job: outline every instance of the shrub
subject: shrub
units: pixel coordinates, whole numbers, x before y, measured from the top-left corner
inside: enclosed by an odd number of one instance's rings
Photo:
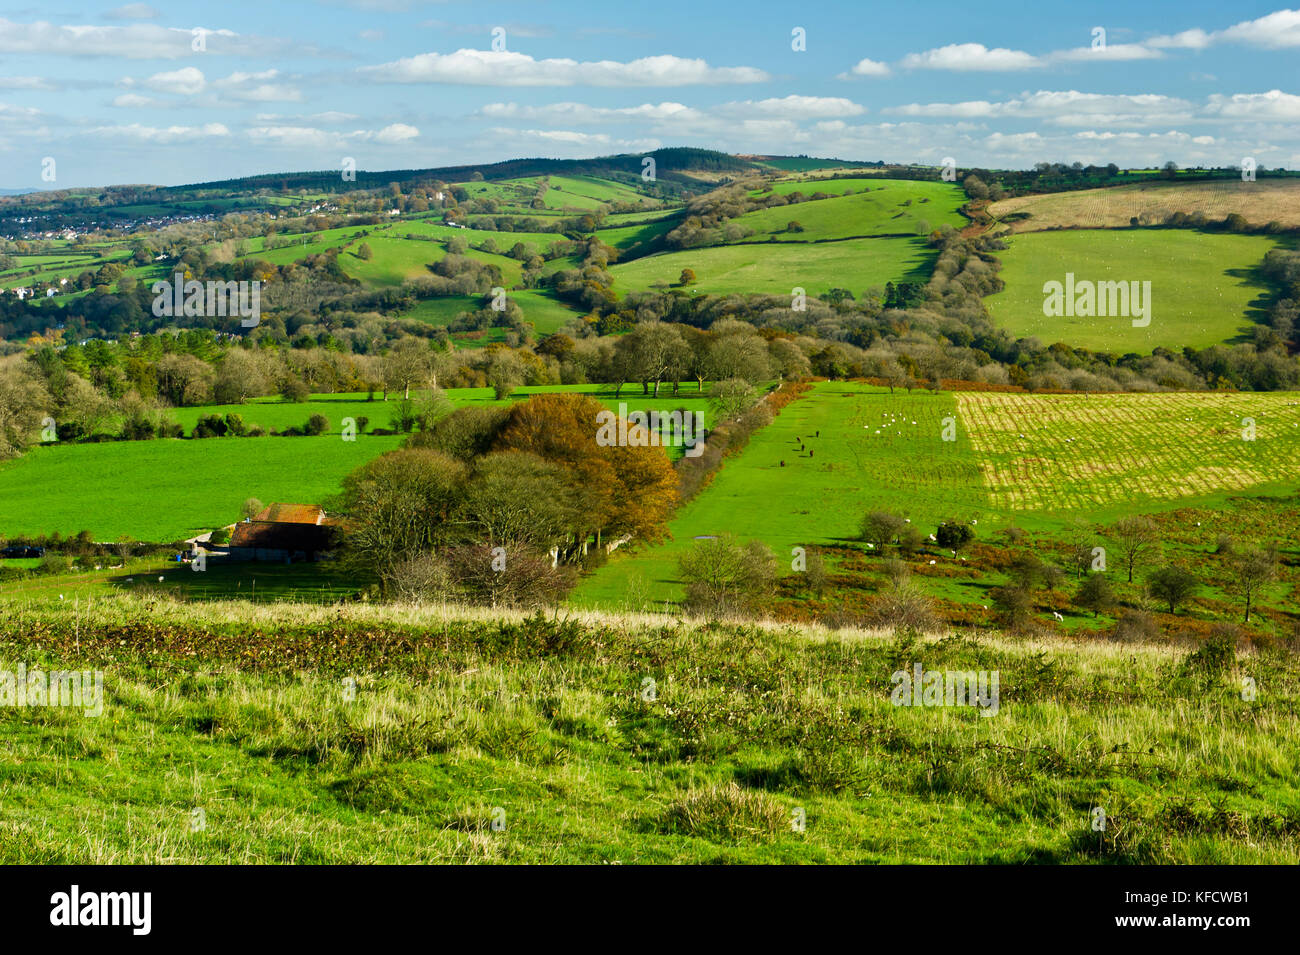
[[[1138,642],[1156,640],[1160,635],[1160,629],[1153,616],[1145,611],[1125,609],[1109,634],[1114,639],[1126,642]]]
[[[953,521],[945,521],[938,526],[935,534],[937,543],[942,546],[954,550],[959,550],[966,544],[974,538],[974,533],[970,526],[964,523]]]
[[[311,415],[303,429],[304,434],[311,436],[317,436],[325,433],[329,431],[331,427],[331,421],[324,415],[318,413]]]
[[[41,560],[36,569],[36,573],[48,575],[66,573],[72,568],[72,559],[63,554],[46,554]]]

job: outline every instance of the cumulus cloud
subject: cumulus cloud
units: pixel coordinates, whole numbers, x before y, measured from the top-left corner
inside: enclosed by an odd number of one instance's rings
[[[515,119],[564,125],[593,125],[616,121],[638,121],[661,122],[671,120],[699,121],[708,118],[706,113],[677,102],[648,103],[629,107],[599,107],[577,102],[563,102],[538,106],[521,105],[513,102],[487,104],[480,112],[483,116],[494,119]]]
[[[164,144],[227,137],[231,134],[227,127],[219,123],[212,123],[201,126],[181,126],[157,127],[135,124],[96,127],[89,131],[89,135],[119,140],[125,138],[145,143]]]
[[[688,59],[670,55],[652,56],[626,62],[605,60],[584,62],[565,58],[538,60],[524,53],[462,49],[450,54],[426,53],[380,65],[360,68],[361,75],[378,82],[500,86],[566,86],[581,85],[601,87],[711,85],[763,82],[770,77],[764,71],[750,67],[712,67],[702,59]]]
[[[979,43],[952,44],[920,53],[912,53],[904,57],[902,64],[905,68],[962,71],[1018,71],[1042,66],[1042,62],[1032,54],[1023,51],[1000,48],[990,49]]]
[[[1084,47],[1054,52],[1046,58],[1052,61],[1067,62],[1119,62],[1141,60],[1160,59],[1165,55],[1159,50],[1140,43],[1108,44],[1102,47]]]
[[[1189,101],[1157,94],[1098,94],[1069,91],[1037,91],[999,102],[981,100],[951,103],[910,104],[886,109],[887,114],[915,117],[976,119],[981,118],[1009,118],[1040,119],[1054,125],[1144,125],[1187,121],[1195,116],[1195,107]]]
[[[883,77],[891,74],[891,70],[887,64],[867,58],[863,58],[849,70],[847,74],[841,74],[851,76]]]
[[[177,70],[157,73],[141,81],[137,84],[156,92],[180,95],[195,95],[207,88],[206,79],[202,71],[194,67],[184,67]],[[136,85],[137,81],[128,78],[121,81],[128,87]]]
[[[0,77],[0,89],[39,91],[58,91],[61,87],[57,84],[43,77],[33,76],[11,76],[9,77]]]
[[[378,130],[356,130],[345,133],[321,129],[317,127],[292,124],[261,125],[248,129],[248,136],[254,143],[282,148],[323,150],[341,148],[349,144],[364,143],[374,143],[391,146],[407,143],[419,137],[420,133],[416,127],[400,123],[395,123]]]
[[[20,23],[0,17],[0,54],[30,54],[44,56],[89,57],[109,57],[145,60],[173,60],[192,56],[193,30],[168,28],[155,24],[139,22],[123,26],[77,25],[56,25],[43,21]],[[208,53],[245,57],[264,56],[282,52],[286,44],[279,40],[239,34],[226,29],[202,29]],[[312,49],[298,45],[293,48],[300,55]]]
[[[248,102],[297,102],[302,100],[303,96],[301,91],[289,84],[279,81],[279,70],[271,69],[265,71],[253,73],[237,72],[213,83],[213,87],[224,95],[236,100]]]
[[[792,119],[810,119],[861,115],[867,112],[866,108],[846,98],[806,96],[793,94],[785,97],[727,103],[715,109],[720,115],[743,116],[781,117]]]
[[[1214,35],[1224,40],[1272,49],[1278,49],[1300,47],[1300,10],[1287,9],[1278,11],[1250,21],[1244,21]]]
[[[1300,96],[1274,89],[1268,92],[1255,94],[1211,95],[1205,111],[1215,116],[1235,120],[1270,121],[1300,121]]]

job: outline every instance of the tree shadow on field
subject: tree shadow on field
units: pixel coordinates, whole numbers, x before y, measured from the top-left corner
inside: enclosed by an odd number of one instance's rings
[[[1268,325],[1268,310],[1281,294],[1281,290],[1269,283],[1265,277],[1261,268],[1257,266],[1249,268],[1226,269],[1223,274],[1241,281],[1243,285],[1255,291],[1255,295],[1247,304],[1244,316],[1251,324],[1242,327],[1238,334],[1227,340],[1227,344],[1240,344],[1253,342],[1254,326]]]

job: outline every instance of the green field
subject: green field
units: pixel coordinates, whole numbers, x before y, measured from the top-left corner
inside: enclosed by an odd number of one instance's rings
[[[934,230],[945,224],[959,229],[967,223],[957,210],[967,199],[956,185],[940,183],[853,179],[819,183],[777,183],[772,190],[783,195],[799,190],[807,196],[819,191],[834,194],[839,197],[804,202],[749,213],[731,221],[756,232],[744,242],[764,242],[771,238],[786,242],[892,235],[913,235]],[[792,233],[785,230],[791,221],[797,221],[806,231]],[[842,195],[846,189],[854,189],[854,195]]]
[[[793,287],[803,287],[809,295],[822,294],[835,287],[847,288],[857,296],[872,287],[882,287],[889,281],[927,282],[936,256],[920,239],[882,238],[819,243],[750,243],[694,249],[654,255],[611,267],[619,292],[650,287],[658,283],[675,287],[683,269],[691,268],[698,279],[687,291],[709,294],[771,294],[790,295]]]
[[[1073,346],[1114,353],[1148,353],[1158,346],[1178,351],[1185,347],[1202,348],[1248,335],[1253,322],[1263,318],[1262,305],[1270,292],[1256,272],[1266,253],[1279,243],[1270,237],[1203,233],[1186,230],[1141,228],[1120,230],[1075,230],[1022,234],[1009,238],[1009,250],[1000,253],[1005,290],[985,300],[996,323],[1018,337],[1038,337],[1045,345],[1063,341]],[[1066,282],[1066,272],[1073,273],[1076,281],[1151,281],[1152,310],[1149,326],[1133,327],[1130,317],[1045,317],[1043,284],[1049,281]]]
[[[360,464],[399,445],[403,437],[361,433],[352,442],[341,440],[343,417],[369,417],[369,429],[391,427],[389,404],[357,394],[316,395],[308,402],[288,403],[268,398],[237,405],[214,405],[171,409],[187,433],[202,415],[238,413],[246,424],[278,430],[303,424],[317,412],[330,419],[331,433],[318,437],[221,438],[40,446],[20,458],[0,464],[0,537],[57,533],[71,536],[87,528],[97,541],[111,541],[124,534],[138,540],[167,541],[182,539],[238,520],[240,503],[252,496],[265,502],[320,503],[338,492],[341,478]],[[509,399],[498,401],[490,388],[450,389],[445,393],[454,405],[504,405],[546,392],[588,393],[613,410],[624,403],[628,410],[689,410],[711,422],[707,391],[698,395],[693,381],[675,398],[665,385],[658,399],[641,393],[640,386],[627,386],[616,399],[612,385],[556,385],[519,388]],[[672,460],[684,453],[679,446],[664,448]]]
[[[401,438],[364,435],[349,443],[339,437],[180,439],[39,447],[0,467],[0,533],[9,536],[91,531],[95,540],[110,541],[121,535],[158,542],[182,539],[237,520],[241,503],[252,496],[265,501],[315,503],[337,493],[342,476],[371,458],[399,445]]]
[[[570,615],[564,618],[456,608],[179,603],[157,593],[16,609],[0,618],[0,666],[103,672],[101,705],[0,709],[6,756],[0,760],[0,863],[336,863],[1254,863],[1298,863],[1300,743],[1295,655],[1230,652],[1225,666],[1204,671],[1184,648],[1048,639],[1027,644],[991,634],[919,639],[914,636]],[[998,673],[998,708],[892,706],[892,672],[929,669]],[[1262,692],[1247,703],[1239,689],[1243,674],[1257,680]],[[1090,826],[1098,806],[1112,823],[1099,833]]]
[[[617,609],[658,609],[681,598],[676,562],[697,537],[726,534],[764,541],[787,567],[793,547],[841,547],[854,541],[862,514],[883,509],[907,517],[927,534],[942,520],[973,521],[983,539],[1012,524],[1033,532],[1059,532],[1073,520],[1110,521],[1132,511],[1195,506],[1207,508],[1202,526],[1170,529],[1167,536],[1190,554],[1213,546],[1217,534],[1242,534],[1248,527],[1228,503],[1231,493],[1294,493],[1300,482],[1300,400],[1293,394],[1060,395],[905,393],[852,383],[823,382],[790,404],[735,457],[728,459],[707,490],[680,509],[670,524],[670,542],[622,551],[580,584],[573,597],[576,605]],[[935,556],[937,575],[963,562],[944,551]],[[1254,440],[1242,439],[1241,419],[1255,418]],[[954,441],[943,440],[949,417]],[[800,440],[813,454],[798,451]]]
[[[581,582],[572,599],[578,605],[625,609],[662,609],[665,601],[679,600],[676,562],[696,537],[726,534],[763,541],[774,550],[783,567],[788,567],[792,548],[842,544],[854,538],[861,515],[869,510],[893,509],[927,527],[949,517],[989,518],[989,507],[978,464],[965,435],[959,429],[956,442],[942,441],[943,418],[957,414],[953,394],[889,394],[887,390],[854,383],[824,382],[785,407],[772,423],[755,435],[741,455],[728,459],[707,490],[681,508],[669,525],[671,542],[616,554],[609,563]],[[813,454],[798,451],[800,439]]]

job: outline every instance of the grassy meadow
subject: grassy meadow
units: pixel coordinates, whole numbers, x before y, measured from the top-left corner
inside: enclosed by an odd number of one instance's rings
[[[610,267],[618,292],[661,285],[676,286],[683,270],[690,267],[697,277],[687,291],[703,294],[790,294],[793,287],[803,287],[809,295],[820,295],[834,288],[847,288],[856,295],[891,281],[927,282],[936,256],[920,238],[877,238],[824,242],[790,242],[742,243],[657,254]]]
[[[236,437],[52,445],[33,448],[21,458],[0,463],[0,534],[11,536],[91,531],[96,541],[111,541],[122,535],[145,541],[170,541],[186,538],[238,520],[240,503],[251,496],[267,502],[320,503],[338,492],[343,476],[366,461],[401,445],[401,435],[373,435],[370,430],[391,428],[391,402],[368,401],[364,394],[327,394],[297,404],[266,397],[235,405],[209,405],[171,409],[170,413],[189,433],[200,417],[210,414],[239,414],[247,425],[277,430],[303,425],[314,413],[329,418],[331,431],[319,437]],[[491,388],[450,389],[445,392],[452,405],[510,404],[543,392],[579,392],[589,394],[613,410],[624,404],[629,412],[688,410],[711,422],[707,385],[702,395],[691,382],[674,398],[669,385],[657,397],[642,394],[639,386],[625,387],[617,398],[612,385],[522,386],[509,399],[497,400]],[[348,442],[342,439],[343,418],[369,418],[367,429]],[[665,448],[672,459],[682,456],[682,447]]]
[[[7,863],[650,863],[1278,863],[1300,862],[1300,732],[1296,654],[1256,648],[1212,657],[1182,647],[955,635],[939,637],[579,614],[558,617],[448,608],[183,603],[153,594],[12,610],[0,620],[0,668],[102,670],[102,715],[70,707],[0,710],[6,744],[0,751],[0,861]],[[923,669],[997,672],[997,708],[892,706],[891,673]],[[1110,820],[1104,833],[1090,827],[1097,807]],[[1249,702],[1239,688],[1248,675],[1259,689]]]
[[[1150,352],[1155,348],[1201,348],[1248,335],[1253,318],[1262,319],[1270,290],[1258,275],[1258,266],[1277,240],[1263,236],[1202,233],[1187,229],[1074,230],[1020,234],[1009,238],[1009,249],[1000,254],[1005,289],[985,300],[994,321],[1016,337],[1038,337],[1045,345],[1064,340],[1073,346],[1117,354]],[[1069,271],[1077,281],[1151,282],[1152,309],[1148,326],[1135,328],[1128,317],[1045,317],[1043,283],[1064,282]]]
[[[927,535],[944,519],[971,523],[978,541],[992,544],[1011,525],[1030,535],[1028,543],[1051,554],[1083,523],[1093,543],[1105,542],[1100,527],[1134,511],[1151,512],[1159,523],[1167,557],[1195,566],[1208,585],[1194,605],[1200,620],[1238,617],[1223,570],[1207,558],[1220,534],[1281,543],[1287,556],[1284,574],[1265,599],[1282,627],[1295,606],[1300,512],[1294,502],[1300,465],[1300,401],[1295,394],[1061,395],[903,392],[857,383],[821,382],[788,406],[717,473],[708,489],[681,508],[670,523],[668,541],[625,548],[580,583],[570,600],[577,606],[672,612],[683,595],[677,561],[700,538],[725,534],[762,541],[775,551],[782,574],[788,574],[794,547],[824,550],[843,569],[842,589],[809,610],[829,613],[883,585],[878,565],[856,540],[860,519],[870,511],[891,511],[912,521]],[[1009,552],[999,547],[957,555],[931,544],[907,562],[924,590],[984,626],[993,622],[989,589],[1003,582]],[[1064,626],[1092,628],[1111,621],[1071,610],[1063,595],[1057,608],[1067,613]],[[1254,439],[1246,442],[1240,427],[1244,417],[1255,417]],[[791,592],[790,609],[797,610],[807,598]],[[1140,580],[1130,596],[1139,600]]]

